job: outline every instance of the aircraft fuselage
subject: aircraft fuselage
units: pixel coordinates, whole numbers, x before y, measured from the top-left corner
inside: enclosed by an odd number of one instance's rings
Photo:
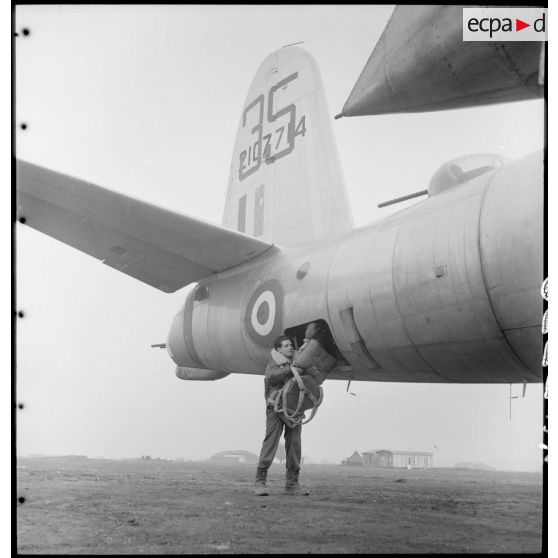
[[[543,278],[543,233],[542,156],[537,154],[476,178],[372,224],[336,238],[286,251],[267,253],[233,269],[205,278],[188,295],[184,306],[173,321],[167,345],[170,355],[179,367],[262,375],[274,338],[286,330],[319,319],[326,321],[343,359],[329,378],[376,381],[483,383],[536,382],[542,381],[541,286]]]

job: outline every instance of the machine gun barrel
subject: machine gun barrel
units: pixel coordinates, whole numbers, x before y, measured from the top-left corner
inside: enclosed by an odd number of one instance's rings
[[[378,204],[378,208],[380,208],[397,203],[401,202],[406,201],[413,198],[428,194],[428,190],[423,190],[404,196],[384,202]]]

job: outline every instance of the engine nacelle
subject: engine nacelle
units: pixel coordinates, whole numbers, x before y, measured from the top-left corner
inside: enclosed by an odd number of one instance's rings
[[[212,381],[224,378],[230,373],[228,372],[207,368],[202,362],[194,346],[192,331],[193,308],[194,304],[206,300],[208,293],[207,287],[203,285],[198,285],[189,292],[183,306],[174,318],[167,339],[167,350],[172,359],[177,365],[175,373],[179,379],[191,381]]]

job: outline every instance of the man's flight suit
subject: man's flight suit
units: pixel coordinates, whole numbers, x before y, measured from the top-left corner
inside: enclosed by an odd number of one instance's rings
[[[285,494],[308,494],[307,490],[300,487],[298,481],[301,458],[301,425],[291,428],[283,421],[282,416],[274,411],[274,397],[292,375],[291,368],[292,361],[301,374],[311,375],[320,385],[336,364],[336,358],[328,353],[324,347],[327,342],[327,333],[319,323],[309,323],[305,333],[305,342],[300,351],[293,354],[292,360],[280,353],[275,348],[271,350],[271,357],[266,367],[265,374],[266,421],[266,432],[260,455],[255,482],[254,491],[257,495],[267,495],[268,491],[266,487],[267,472],[274,459],[283,429],[285,429],[286,473]]]
[[[292,428],[288,427],[282,419],[280,415],[275,412],[273,404],[269,400],[270,396],[282,388],[285,383],[292,375],[290,368],[291,361],[273,348],[265,372],[266,424],[266,433],[262,446],[256,476],[256,483],[262,480],[265,484],[268,469],[274,460],[283,429],[285,429],[286,475],[286,488],[298,486],[298,478],[300,469],[301,453],[301,425]]]

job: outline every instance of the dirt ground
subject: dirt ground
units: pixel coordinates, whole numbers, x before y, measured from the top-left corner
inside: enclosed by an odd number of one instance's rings
[[[284,466],[272,465],[268,484],[271,495],[257,498],[251,491],[255,466],[242,464],[220,465],[205,462],[129,461],[59,458],[17,458],[17,548],[20,553],[47,554],[150,554],[334,553],[530,553],[542,551],[542,475],[533,473],[487,472],[446,469],[416,470],[374,469],[329,465],[305,465],[300,481],[311,490],[310,496],[283,496]]]

